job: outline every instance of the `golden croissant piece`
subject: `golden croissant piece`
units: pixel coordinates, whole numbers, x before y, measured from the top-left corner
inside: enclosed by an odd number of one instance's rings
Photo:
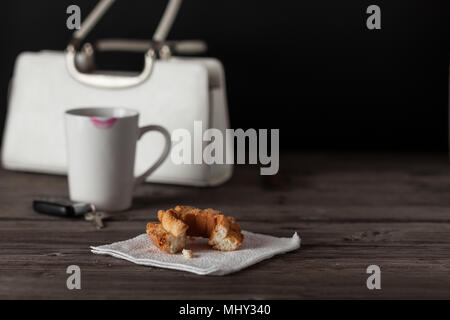
[[[235,250],[242,245],[244,237],[241,232],[241,228],[233,217],[226,217],[219,211],[211,209],[206,209],[202,210],[191,206],[178,206],[172,209],[158,211],[158,218],[161,223],[153,222],[147,224],[147,233],[154,244],[159,248],[169,253],[178,253],[186,247],[186,236],[209,238],[208,242],[214,249],[222,251],[231,251]]]

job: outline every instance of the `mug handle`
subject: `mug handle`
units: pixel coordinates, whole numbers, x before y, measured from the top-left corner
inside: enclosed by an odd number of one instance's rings
[[[165,140],[165,146],[162,154],[156,162],[155,164],[154,164],[142,174],[136,177],[135,178],[135,185],[139,184],[145,181],[145,179],[157,169],[164,161],[170,153],[171,145],[171,140],[170,133],[166,129],[161,126],[155,125],[150,125],[139,128],[138,140],[146,133],[152,131],[156,131],[160,132],[163,136]]]

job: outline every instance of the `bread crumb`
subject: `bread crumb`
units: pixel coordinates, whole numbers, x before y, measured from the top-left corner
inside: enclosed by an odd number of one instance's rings
[[[193,258],[193,254],[192,250],[183,249],[182,252],[183,257],[187,259],[189,259]]]

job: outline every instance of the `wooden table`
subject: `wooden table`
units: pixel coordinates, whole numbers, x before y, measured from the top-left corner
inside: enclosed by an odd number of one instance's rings
[[[90,223],[80,220],[72,220],[36,214],[31,210],[31,202],[37,195],[62,196],[67,194],[66,177],[0,171],[0,298],[80,298],[211,299],[395,298],[450,298],[450,162],[446,154],[369,154],[298,153],[282,155],[280,175],[262,178],[257,166],[238,166],[231,181],[220,187],[207,189],[148,184],[137,189],[134,208],[127,215],[108,222],[105,229],[97,232]],[[240,272],[223,277],[201,276],[183,272],[140,266],[111,257],[91,254],[89,247],[127,239],[143,232],[147,221],[155,219],[157,209],[171,207],[179,204],[191,204],[200,207],[213,207],[237,218],[244,229],[289,238],[296,230],[302,238],[302,247],[297,251],[269,259]],[[66,289],[66,267],[73,264],[81,266],[82,290]],[[381,290],[368,290],[366,268],[373,263],[381,267]]]

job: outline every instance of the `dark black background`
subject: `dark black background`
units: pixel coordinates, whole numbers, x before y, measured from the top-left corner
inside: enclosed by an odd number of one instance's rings
[[[281,144],[284,149],[385,150],[447,150],[449,45],[450,41],[450,7],[447,0],[391,0],[387,1],[327,0],[288,1],[226,0],[185,0],[169,39],[205,39],[210,46],[209,54],[222,60],[226,68],[232,128],[281,128]],[[64,49],[72,33],[66,27],[66,7],[71,4],[80,5],[84,18],[95,4],[94,0],[7,0],[1,2],[2,46],[1,54],[0,130],[3,126],[6,107],[6,91],[15,58],[19,52],[27,50]],[[118,0],[89,38],[110,37],[150,38],[166,3],[165,0],[140,1],[136,0]],[[382,12],[382,29],[373,31],[366,29],[366,8],[371,4],[380,5]]]

